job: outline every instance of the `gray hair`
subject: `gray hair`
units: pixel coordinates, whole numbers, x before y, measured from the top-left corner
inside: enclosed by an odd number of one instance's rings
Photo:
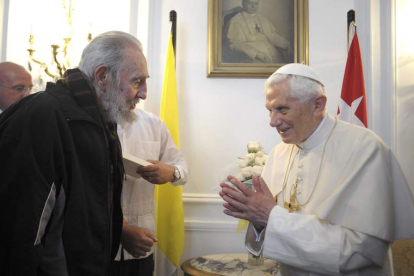
[[[325,95],[325,87],[319,82],[315,80],[305,77],[297,75],[285,74],[273,73],[267,80],[265,84],[265,93],[270,89],[275,87],[282,83],[286,84],[288,88],[287,96],[298,100],[302,104],[306,104],[316,97],[320,95]]]
[[[114,84],[118,84],[120,80],[121,66],[123,62],[126,51],[131,47],[138,48],[141,52],[143,51],[142,46],[139,40],[133,36],[127,33],[119,31],[111,31],[99,35],[90,42],[83,51],[80,63],[79,64],[79,68],[83,73],[89,82],[93,84],[94,78],[94,73],[97,68],[102,65],[108,66],[110,75],[111,74]]]

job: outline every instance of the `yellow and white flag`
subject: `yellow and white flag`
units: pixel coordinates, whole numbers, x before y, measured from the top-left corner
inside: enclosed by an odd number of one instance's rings
[[[179,267],[181,256],[184,246],[184,221],[182,195],[182,186],[174,186],[169,183],[162,185],[156,185],[155,192],[156,216],[156,236],[158,239],[156,255],[155,275],[169,276],[175,274]],[[176,82],[175,63],[174,49],[172,43],[172,35],[170,32],[163,89],[160,112],[160,118],[166,124],[177,147],[179,148],[179,125]]]

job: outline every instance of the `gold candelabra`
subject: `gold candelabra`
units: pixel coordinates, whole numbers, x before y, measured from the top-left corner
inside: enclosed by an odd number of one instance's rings
[[[68,0],[68,4],[66,4],[66,0],[62,0],[62,7],[65,12],[66,21],[68,30],[67,37],[63,38],[63,45],[51,44],[52,54],[52,62],[49,66],[47,63],[35,58],[34,54],[36,51],[34,47],[34,36],[32,32],[29,37],[29,42],[30,46],[27,50],[29,53],[28,67],[29,71],[32,71],[32,66],[31,62],[38,64],[43,71],[50,77],[55,80],[62,78],[64,73],[71,65],[71,61],[69,53],[70,48],[73,35],[72,17],[74,8],[72,0]],[[90,29],[87,38],[88,44],[91,40],[92,36]],[[51,69],[52,66],[55,67],[56,71]],[[63,50],[59,51],[60,47]]]

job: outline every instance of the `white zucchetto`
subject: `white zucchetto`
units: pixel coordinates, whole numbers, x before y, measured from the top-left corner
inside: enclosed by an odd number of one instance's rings
[[[319,82],[323,86],[325,86],[321,78],[316,72],[315,70],[308,66],[303,64],[297,63],[290,63],[292,64],[287,64],[279,68],[274,74],[285,74],[301,76],[309,78]]]

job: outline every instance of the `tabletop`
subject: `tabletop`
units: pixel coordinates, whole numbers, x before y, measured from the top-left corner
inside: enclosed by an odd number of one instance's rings
[[[279,276],[279,264],[273,260],[265,258],[263,265],[254,265],[248,264],[248,253],[234,253],[230,254],[222,254],[208,255],[192,258],[182,263],[181,268],[184,272],[186,276],[214,276],[218,275],[227,276],[234,276],[238,275],[247,276]]]

